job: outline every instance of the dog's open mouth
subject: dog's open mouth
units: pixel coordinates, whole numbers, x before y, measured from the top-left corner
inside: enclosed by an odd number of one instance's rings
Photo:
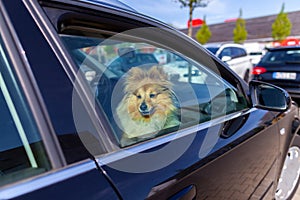
[[[145,117],[149,117],[154,113],[154,109],[150,109],[152,110],[147,110],[143,111],[139,110],[142,116]]]

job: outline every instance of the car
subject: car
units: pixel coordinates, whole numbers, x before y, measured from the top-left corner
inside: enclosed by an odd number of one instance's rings
[[[117,54],[115,59],[114,59],[109,63],[107,63],[107,67],[112,71],[117,74],[123,75],[126,72],[133,67],[143,65],[156,65],[159,63],[155,56],[151,53],[143,53],[135,52],[135,48],[126,48],[126,51],[126,52]],[[125,50],[121,50],[121,51],[125,51]]]
[[[299,110],[287,92],[278,86],[256,80],[247,83],[219,59],[198,43],[174,28],[140,13],[118,1],[86,0],[71,1],[63,0],[0,0],[0,7],[0,153],[0,199],[30,200],[71,199],[75,200],[90,199],[139,199],[290,199],[296,190],[299,180]],[[151,59],[122,71],[107,65],[119,56],[125,55],[129,57],[154,52],[154,50],[170,56],[168,63],[153,63]]]
[[[300,46],[285,46],[283,47],[279,47],[271,48],[267,49],[267,51],[265,55],[258,64],[254,67],[253,72],[253,79],[258,80],[271,83],[285,89],[294,99],[300,99],[300,90],[299,86],[300,82]]]
[[[232,43],[210,43],[212,44],[208,44],[204,45],[207,49],[213,53],[219,58],[223,61],[227,63],[234,72],[235,72],[248,83],[251,78],[252,68],[253,66],[251,61],[251,57],[248,55],[246,50],[244,46],[240,44]]]
[[[257,64],[263,56],[263,52],[259,51],[255,52],[249,52],[249,57],[250,55],[252,65],[254,66],[258,65]]]

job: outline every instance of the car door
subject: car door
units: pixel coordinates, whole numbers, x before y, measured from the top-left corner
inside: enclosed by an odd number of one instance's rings
[[[203,85],[196,81],[199,75],[192,76],[189,85],[193,88],[186,88],[186,83],[182,77],[188,73],[188,67],[179,74],[173,73],[174,78],[179,76],[182,81],[176,82],[174,91],[179,99],[182,114],[181,118],[182,126],[174,131],[169,130],[168,135],[161,138],[157,138],[129,147],[121,149],[116,153],[106,157],[99,158],[99,162],[110,176],[120,191],[124,199],[138,199],[142,198],[155,199],[176,199],[180,198],[195,199],[242,199],[263,197],[270,198],[275,192],[274,184],[277,174],[277,164],[279,141],[279,134],[274,115],[270,112],[247,107],[222,117],[220,108],[224,106],[231,110],[229,103],[224,96],[214,96],[213,92],[218,88],[213,86],[212,78],[204,83],[207,88],[203,90]],[[192,74],[206,74],[200,69],[192,68]],[[203,104],[202,100],[207,98],[208,102]],[[217,109],[211,111],[205,109]],[[199,105],[200,111],[196,106]],[[193,102],[198,104],[189,104]]]
[[[115,199],[119,199],[107,178],[101,171],[94,161],[84,151],[81,144],[76,139],[75,133],[63,132],[58,137],[58,123],[63,127],[68,127],[69,119],[54,119],[53,115],[49,118],[49,113],[56,112],[58,116],[62,114],[60,105],[53,98],[57,99],[58,91],[55,82],[65,89],[60,95],[60,101],[66,108],[71,102],[66,103],[67,90],[71,89],[67,75],[60,70],[61,66],[59,62],[51,62],[57,58],[45,41],[40,31],[22,1],[0,1],[0,106],[1,110],[0,135],[0,199]],[[44,71],[44,75],[36,71],[34,66]],[[44,63],[45,59],[49,65],[52,70],[48,70]],[[31,44],[33,36],[37,45]],[[48,99],[43,99],[46,92]],[[52,99],[52,107],[48,104]],[[62,116],[70,116],[68,112]],[[53,70],[58,74],[49,73]],[[14,15],[17,7],[18,14]],[[43,79],[44,85],[39,81]],[[57,71],[52,68],[56,66]],[[42,51],[39,45],[43,46]],[[43,90],[43,95],[39,92]]]
[[[49,30],[53,31],[53,27],[57,28],[58,35],[53,35],[57,45],[61,45],[71,63],[71,67],[77,68],[80,84],[89,86],[89,91],[93,92],[94,107],[103,126],[107,128],[107,132],[99,132],[99,139],[103,138],[110,141],[113,147],[107,154],[102,154],[96,151],[93,143],[85,143],[89,140],[82,141],[113,184],[123,199],[176,199],[180,198],[195,199],[244,199],[261,197],[274,194],[274,182],[276,176],[279,141],[278,128],[276,124],[275,116],[272,112],[253,108],[247,94],[246,86],[224,66],[206,53],[200,46],[188,41],[174,30],[170,30],[163,26],[159,28],[152,27],[159,25],[140,16],[119,11],[96,8],[91,6],[89,11],[81,4],[72,3],[77,6],[68,8],[54,4],[42,4],[53,25]],[[145,134],[146,128],[142,126],[138,128],[132,129],[130,121],[128,124],[119,122],[130,117],[118,115],[117,109],[127,93],[129,78],[134,73],[130,69],[122,71],[106,64],[103,60],[118,58],[118,48],[133,48],[135,52],[140,52],[156,50],[170,54],[170,61],[158,67],[167,74],[167,80],[163,74],[160,79],[148,80],[148,84],[160,85],[162,80],[166,90],[171,84],[173,92],[171,93],[173,108],[179,111],[178,118],[181,123],[158,130],[154,135]],[[125,130],[132,130],[143,137],[126,137],[132,142],[128,143],[122,143],[122,137]],[[99,60],[87,51],[85,47],[105,50],[99,56],[107,58]],[[134,66],[148,74],[149,66]],[[143,81],[137,81],[132,87],[140,85]],[[84,119],[79,112],[75,118]],[[135,94],[136,99],[140,99],[142,95]],[[112,19],[111,12],[116,13]],[[120,25],[114,27],[115,22]],[[149,98],[154,98],[153,93]]]
[[[239,79],[198,47],[188,44],[183,50],[180,41],[181,37],[170,32],[160,35],[161,29],[146,28],[127,30],[122,33],[103,38],[102,34],[108,31],[102,28],[84,29],[85,25],[80,23],[80,27],[69,26],[68,32],[61,32],[60,37],[80,71],[86,78],[87,83],[95,94],[96,102],[95,107],[100,106],[105,113],[107,122],[112,129],[116,149],[108,155],[100,155],[94,154],[99,164],[106,172],[124,199],[162,199],[175,198],[188,195],[191,199],[224,199],[228,198],[241,199],[271,195],[275,192],[273,187],[276,176],[279,141],[278,129],[274,114],[268,111],[252,108],[245,91],[243,90]],[[128,144],[122,143],[122,133],[124,126],[117,121],[122,120],[116,110],[125,93],[123,84],[129,81],[125,78],[130,75],[131,71],[115,72],[113,67],[105,67],[105,63],[96,60],[84,50],[82,45],[86,45],[88,40],[94,48],[112,49],[130,47],[135,47],[136,53],[151,48],[171,54],[174,60],[161,66],[168,75],[173,85],[175,106],[180,110],[180,117],[181,125],[170,127],[160,131],[156,136],[135,138]],[[86,73],[87,68],[95,73],[94,80],[89,79]],[[72,16],[79,20],[87,20],[80,12]],[[117,55],[115,51],[106,51],[107,59]],[[85,30],[84,36],[75,34],[77,29]],[[149,70],[144,65],[137,66],[144,70]],[[55,9],[48,7],[50,13],[55,13]],[[92,21],[105,22],[96,17]],[[172,35],[173,39],[162,35]],[[106,16],[107,24],[111,23]],[[182,59],[175,59],[176,55]],[[146,130],[142,126],[140,130]],[[94,30],[98,33],[96,37]],[[192,54],[197,51],[197,55]]]

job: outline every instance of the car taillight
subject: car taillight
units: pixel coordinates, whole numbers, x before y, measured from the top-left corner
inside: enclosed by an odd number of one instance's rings
[[[253,68],[252,73],[254,75],[259,75],[265,73],[267,70],[263,67],[261,67],[257,66]]]

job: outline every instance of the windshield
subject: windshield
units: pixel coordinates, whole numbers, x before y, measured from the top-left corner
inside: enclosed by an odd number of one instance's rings
[[[299,63],[300,61],[300,49],[298,50],[289,50],[271,51],[267,52],[265,56],[263,57],[262,62],[265,63],[276,63],[280,64],[289,63]]]

